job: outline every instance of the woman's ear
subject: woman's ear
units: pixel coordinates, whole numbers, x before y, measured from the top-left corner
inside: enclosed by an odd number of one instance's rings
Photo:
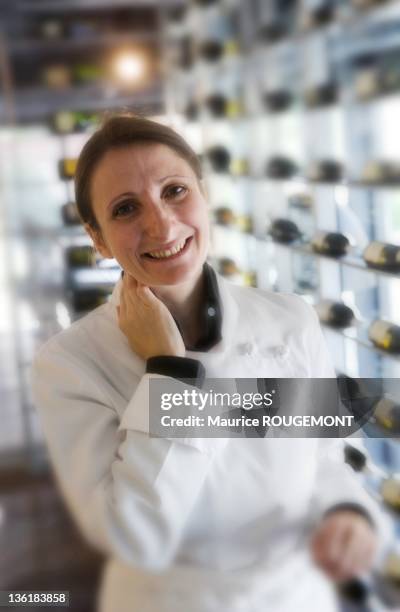
[[[108,247],[105,242],[103,238],[100,230],[95,229],[88,224],[84,224],[84,228],[92,240],[94,245],[94,248],[100,253],[102,257],[107,258],[113,259],[113,255]]]

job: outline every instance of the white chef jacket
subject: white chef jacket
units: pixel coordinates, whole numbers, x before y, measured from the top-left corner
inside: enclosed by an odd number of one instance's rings
[[[249,438],[239,439],[185,438],[179,439],[153,438],[148,435],[148,379],[160,376],[145,373],[146,362],[133,353],[118,325],[116,312],[121,284],[119,280],[109,301],[49,340],[40,350],[33,365],[33,391],[55,472],[67,504],[86,538],[109,557],[103,576],[98,605],[99,612],[328,612],[337,610],[332,587],[319,570],[313,566],[308,548],[309,530],[329,507],[345,501],[362,504],[380,525],[380,513],[343,460],[340,441],[309,439]],[[315,311],[298,296],[236,286],[217,275],[223,313],[222,340],[207,352],[187,351],[186,356],[201,360],[209,378],[246,377],[253,378],[334,377]]]

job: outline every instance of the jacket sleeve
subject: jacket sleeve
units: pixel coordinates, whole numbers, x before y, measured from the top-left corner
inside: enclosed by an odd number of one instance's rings
[[[46,345],[35,359],[32,372],[34,400],[38,410],[54,471],[66,501],[83,534],[97,548],[130,564],[155,571],[164,569],[172,562],[180,543],[184,527],[215,456],[227,441],[222,439],[179,439],[153,438],[145,433],[148,416],[148,380],[156,374],[146,374],[140,379],[120,421],[100,376],[94,377],[90,367],[79,362],[63,348],[53,344],[49,349]]]
[[[318,463],[314,490],[313,509],[319,518],[331,511],[347,507],[366,515],[377,530],[380,540],[380,546],[381,552],[390,540],[392,529],[390,521],[377,503],[366,490],[360,478],[344,460],[344,448],[346,440],[338,438],[321,438],[318,442]],[[310,368],[310,376],[314,378],[331,378],[336,376],[317,316],[314,310],[310,309],[310,323],[308,341]],[[348,440],[365,453],[363,441],[361,437]]]

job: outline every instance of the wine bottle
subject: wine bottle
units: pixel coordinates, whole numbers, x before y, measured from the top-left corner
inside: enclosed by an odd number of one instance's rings
[[[309,168],[307,176],[310,181],[323,182],[336,182],[341,180],[343,176],[343,169],[342,165],[338,162],[333,160],[321,160],[312,163]]]
[[[51,89],[57,90],[68,89],[71,85],[72,79],[72,75],[70,67],[66,65],[62,64],[52,65],[48,66],[44,69],[42,74],[42,78],[44,85]]]
[[[296,208],[302,210],[310,210],[313,205],[313,199],[310,194],[306,193],[297,193],[288,197],[288,203],[291,208]]]
[[[202,43],[199,48],[199,54],[205,61],[210,62],[215,62],[222,58],[224,51],[224,46],[222,42],[218,40],[207,40]]]
[[[240,274],[240,270],[233,259],[225,257],[218,259],[218,268],[220,273],[224,276],[231,277]]]
[[[400,246],[388,243],[385,243],[377,241],[372,241],[366,248],[363,253],[363,258],[367,265],[373,268],[396,272],[400,271]]]
[[[286,244],[292,242],[297,239],[300,238],[301,234],[300,230],[294,222],[288,219],[282,218],[278,218],[272,222],[270,227],[269,232],[274,241]]]
[[[289,34],[288,24],[282,19],[277,18],[261,26],[258,32],[258,38],[261,42],[268,43],[272,43],[278,41],[282,39]]]
[[[96,257],[95,252],[92,246],[88,245],[81,245],[77,246],[71,246],[66,248],[65,253],[66,264],[68,269],[73,269],[87,267],[94,267],[96,262]]]
[[[371,608],[368,606],[368,602],[371,592],[371,588],[365,581],[358,577],[341,583],[338,587],[339,594],[351,607],[351,609],[363,610],[363,612],[372,612]]]
[[[76,170],[77,164],[77,158],[64,158],[59,161],[59,172],[60,178],[68,180],[74,178]]]
[[[75,289],[70,292],[71,300],[73,309],[77,312],[87,312],[107,302],[109,297],[112,292],[112,289],[98,288],[81,288],[79,289]]]
[[[374,416],[377,424],[393,436],[400,436],[400,405],[389,398],[383,397],[377,403],[374,408]]]
[[[236,224],[239,230],[245,233],[251,233],[253,230],[253,221],[251,216],[246,214],[242,214],[244,215],[238,215],[236,218]]]
[[[230,166],[230,172],[231,172],[233,176],[245,176],[249,174],[249,163],[247,159],[243,158],[235,158],[231,161]]]
[[[178,23],[182,21],[184,18],[186,13],[187,7],[184,5],[180,5],[182,6],[178,6],[170,8],[167,13],[167,18],[170,22],[174,22]]]
[[[216,172],[229,172],[230,168],[231,161],[231,157],[229,152],[224,146],[220,145],[215,145],[207,150],[207,156],[211,165],[212,169]]]
[[[313,237],[311,243],[312,248],[315,252],[332,256],[342,256],[346,254],[350,247],[349,239],[343,234],[336,232],[318,231]]]
[[[353,310],[351,308],[340,302],[336,302],[332,300],[323,300],[315,306],[315,309],[321,322],[327,325],[338,328],[344,328],[349,326],[353,323],[355,318]]]
[[[75,202],[68,202],[61,207],[61,213],[62,219],[64,224],[69,226],[72,225],[81,225],[81,220],[78,211],[77,206]]]
[[[400,586],[400,557],[399,553],[391,552],[386,558],[383,564],[383,569],[382,573],[385,578],[397,586]]]
[[[198,118],[199,114],[199,108],[196,102],[192,101],[190,102],[189,102],[185,109],[184,113],[186,117],[189,121],[194,121]]]
[[[303,20],[304,28],[312,28],[325,25],[327,24],[335,18],[335,11],[332,2],[327,1],[323,3],[311,10],[306,13]]]
[[[295,162],[288,158],[281,156],[275,156],[270,159],[267,164],[266,173],[270,178],[277,179],[291,178],[293,176],[298,173],[298,167]]]
[[[356,96],[360,101],[365,101],[378,95],[381,93],[381,75],[379,67],[373,64],[359,69],[355,77],[354,88]]]
[[[73,68],[72,72],[74,84],[82,85],[99,81],[105,76],[101,67],[95,64],[76,64]]]
[[[214,94],[207,97],[205,104],[211,114],[215,117],[221,118],[226,116],[227,112],[227,100],[223,95],[219,94]]]
[[[51,121],[51,127],[56,133],[63,134],[67,134],[75,132],[81,132],[95,126],[99,121],[99,115],[95,113],[70,111],[59,111],[52,116]]]
[[[74,113],[69,111],[58,111],[51,119],[51,127],[56,133],[63,134],[73,133],[75,129],[76,122]]]
[[[370,160],[364,167],[362,173],[362,181],[369,183],[395,183],[400,181],[400,164],[388,161],[382,161]]]
[[[195,3],[200,6],[205,7],[211,6],[220,2],[220,0],[195,0]]]
[[[227,226],[235,225],[236,217],[233,211],[228,207],[218,207],[214,212],[215,219],[217,224]]]
[[[400,511],[400,481],[393,477],[389,477],[384,479],[381,486],[381,493],[383,500],[387,506],[394,510],[398,512]]]
[[[354,471],[358,472],[362,472],[366,468],[367,464],[367,458],[365,454],[360,450],[354,446],[350,444],[346,444],[344,448],[344,455],[345,463],[351,466]]]
[[[64,38],[66,33],[64,24],[61,19],[49,18],[43,20],[39,25],[39,35],[41,39],[48,40],[59,40]]]
[[[276,113],[284,111],[290,107],[293,102],[293,94],[288,90],[282,89],[264,93],[264,102],[267,109],[272,113]]]
[[[178,62],[181,67],[185,70],[189,70],[193,66],[194,60],[194,49],[193,40],[190,35],[184,35],[180,40],[179,58]]]
[[[304,97],[306,105],[310,108],[322,107],[337,103],[338,97],[338,87],[335,82],[331,81],[316,86],[305,91]]]
[[[383,320],[376,320],[369,326],[369,338],[377,347],[386,351],[396,353],[400,352],[400,326],[394,324]]]
[[[376,5],[384,4],[387,0],[352,0],[352,4],[357,8],[363,9],[372,7]]]

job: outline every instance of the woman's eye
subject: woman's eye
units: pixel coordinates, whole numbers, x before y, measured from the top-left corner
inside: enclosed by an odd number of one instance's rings
[[[126,202],[119,205],[117,205],[113,211],[113,217],[115,218],[127,216],[132,213],[135,209],[135,205],[131,202]]]
[[[181,185],[175,185],[168,187],[164,193],[164,197],[168,198],[166,199],[171,199],[176,198],[183,195],[187,193],[187,188]]]

